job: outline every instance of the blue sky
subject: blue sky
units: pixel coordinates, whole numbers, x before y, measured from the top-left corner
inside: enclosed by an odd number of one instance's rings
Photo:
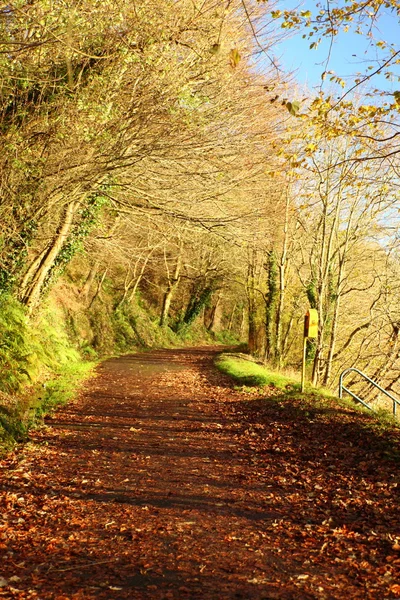
[[[346,33],[341,33],[335,38],[329,63],[326,67],[326,60],[329,54],[329,40],[323,41],[317,50],[310,50],[309,47],[312,40],[302,38],[302,33],[297,33],[280,43],[275,53],[285,71],[296,71],[295,77],[300,85],[304,85],[311,89],[320,87],[322,83],[328,91],[332,86],[328,76],[323,84],[321,74],[325,69],[334,71],[336,75],[344,78],[346,82],[345,90],[338,88],[338,93],[345,91],[350,84],[356,72],[365,72],[369,65],[374,65],[377,57],[376,49],[372,47],[367,37],[361,36],[350,31]],[[398,48],[400,44],[400,26],[398,17],[392,13],[387,12],[382,14],[379,20],[379,28],[374,33],[376,41],[384,40],[394,44]],[[396,65],[395,77],[390,81],[381,76],[375,76],[373,87],[378,87],[385,90],[389,93],[400,89],[400,65]],[[306,0],[301,5],[301,9],[316,12],[316,1]],[[295,5],[290,1],[281,1],[277,7],[282,10],[290,8]]]

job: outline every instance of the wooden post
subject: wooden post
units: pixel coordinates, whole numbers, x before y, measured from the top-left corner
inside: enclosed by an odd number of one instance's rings
[[[303,337],[303,349],[302,368],[301,387],[301,391],[303,394],[305,387],[305,379],[306,363],[306,359],[307,337]]]
[[[317,310],[313,309],[309,309],[304,318],[303,348],[302,370],[301,387],[301,392],[304,393],[305,383],[306,361],[307,338],[313,338],[318,338],[318,315]]]

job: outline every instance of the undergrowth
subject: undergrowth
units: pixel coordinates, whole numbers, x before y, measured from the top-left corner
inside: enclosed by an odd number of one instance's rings
[[[82,384],[92,374],[93,368],[96,363],[88,362],[76,362],[62,367],[57,377],[48,381],[42,385],[41,389],[37,395],[31,408],[32,412],[30,423],[36,423],[42,419],[42,417],[51,412],[61,405],[65,404],[72,400],[76,395]]]
[[[36,318],[28,320],[24,307],[9,295],[1,294],[0,299],[0,451],[7,449],[16,442],[24,440],[30,427],[54,406],[67,401],[73,397],[82,380],[87,377],[93,363],[85,363],[69,338],[65,329],[65,324],[62,312],[56,305],[49,302],[47,306]]]

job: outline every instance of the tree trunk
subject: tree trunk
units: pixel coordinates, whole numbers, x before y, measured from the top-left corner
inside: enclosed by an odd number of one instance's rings
[[[20,285],[18,293],[18,296],[22,301],[28,289],[29,284],[34,276],[35,273],[39,267],[45,256],[48,251],[49,246],[47,245],[37,257],[33,260],[28,269]]]
[[[79,293],[87,300],[92,285],[96,276],[100,264],[100,260],[96,260],[91,267],[85,282]]]
[[[246,310],[244,306],[242,309],[241,320],[239,328],[239,339],[242,340],[244,339],[245,335],[246,314]]]
[[[248,313],[248,347],[251,354],[255,353],[257,349],[257,334],[256,313],[255,290],[255,269],[256,251],[253,249],[251,260],[249,260],[248,268],[247,285]]]
[[[289,190],[286,197],[285,216],[283,235],[283,244],[278,267],[279,273],[279,284],[278,303],[276,313],[275,354],[279,363],[279,367],[282,367],[283,354],[284,352],[282,336],[282,320],[285,304],[286,280],[286,273],[288,258],[287,259],[288,249],[289,212],[290,200]]]
[[[231,331],[233,326],[233,321],[235,312],[237,305],[237,303],[235,303],[232,309],[229,320],[228,325],[228,331]]]
[[[323,381],[323,385],[326,386],[329,384],[329,380],[331,376],[332,369],[333,359],[335,352],[336,343],[339,319],[340,315],[341,293],[341,287],[342,281],[344,277],[344,266],[345,265],[341,264],[339,270],[337,286],[337,290],[336,297],[334,305],[334,309],[330,338],[328,354],[326,361],[325,367],[325,371]]]
[[[222,293],[220,292],[212,309],[210,317],[210,322],[207,328],[209,332],[213,332],[216,325],[217,318],[217,311],[221,301],[222,297]]]
[[[274,358],[276,348],[274,342],[274,324],[276,324],[277,314],[276,316],[277,285],[277,275],[276,254],[273,248],[268,254],[268,260],[267,265],[268,271],[267,275],[268,283],[268,293],[266,297],[265,308],[265,331],[266,341],[264,359],[264,363]]]
[[[173,285],[169,285],[164,295],[160,319],[159,323],[160,327],[162,327],[166,325],[168,319],[170,307],[172,300],[174,291],[174,287]]]
[[[76,210],[78,206],[78,202],[74,201],[67,205],[63,221],[56,236],[43,257],[32,279],[32,282],[22,300],[27,307],[30,313],[38,304],[43,285],[51,269],[58,254],[62,248],[70,232]]]
[[[99,297],[101,300],[101,292],[104,280],[107,274],[108,270],[108,268],[107,267],[104,271],[102,276],[97,286],[96,292],[92,298],[88,307],[90,309],[92,306],[96,298]]]
[[[146,257],[143,262],[139,273],[131,290],[131,292],[129,296],[129,302],[132,302],[143,276],[148,263],[152,255],[156,248],[156,247],[152,248],[149,253]],[[135,266],[135,272],[136,270],[136,264]]]
[[[170,307],[175,291],[178,286],[180,278],[180,273],[182,265],[182,255],[183,249],[181,245],[177,259],[174,274],[172,278],[168,277],[167,289],[164,295],[163,300],[161,314],[159,323],[160,327],[167,325],[169,314]]]

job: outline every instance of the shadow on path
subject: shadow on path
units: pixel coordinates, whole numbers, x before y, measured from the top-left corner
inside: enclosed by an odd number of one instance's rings
[[[179,350],[162,350],[105,361],[79,400],[54,414],[19,455],[3,462],[0,486],[0,546],[2,554],[1,575],[9,585],[0,589],[0,598],[78,599],[266,599],[300,600],[315,599],[379,599],[400,597],[396,587],[400,561],[395,539],[400,533],[398,525],[398,474],[395,454],[396,438],[387,441],[368,429],[369,419],[350,410],[304,406],[292,397],[258,398],[240,393],[211,366],[217,347]]]

